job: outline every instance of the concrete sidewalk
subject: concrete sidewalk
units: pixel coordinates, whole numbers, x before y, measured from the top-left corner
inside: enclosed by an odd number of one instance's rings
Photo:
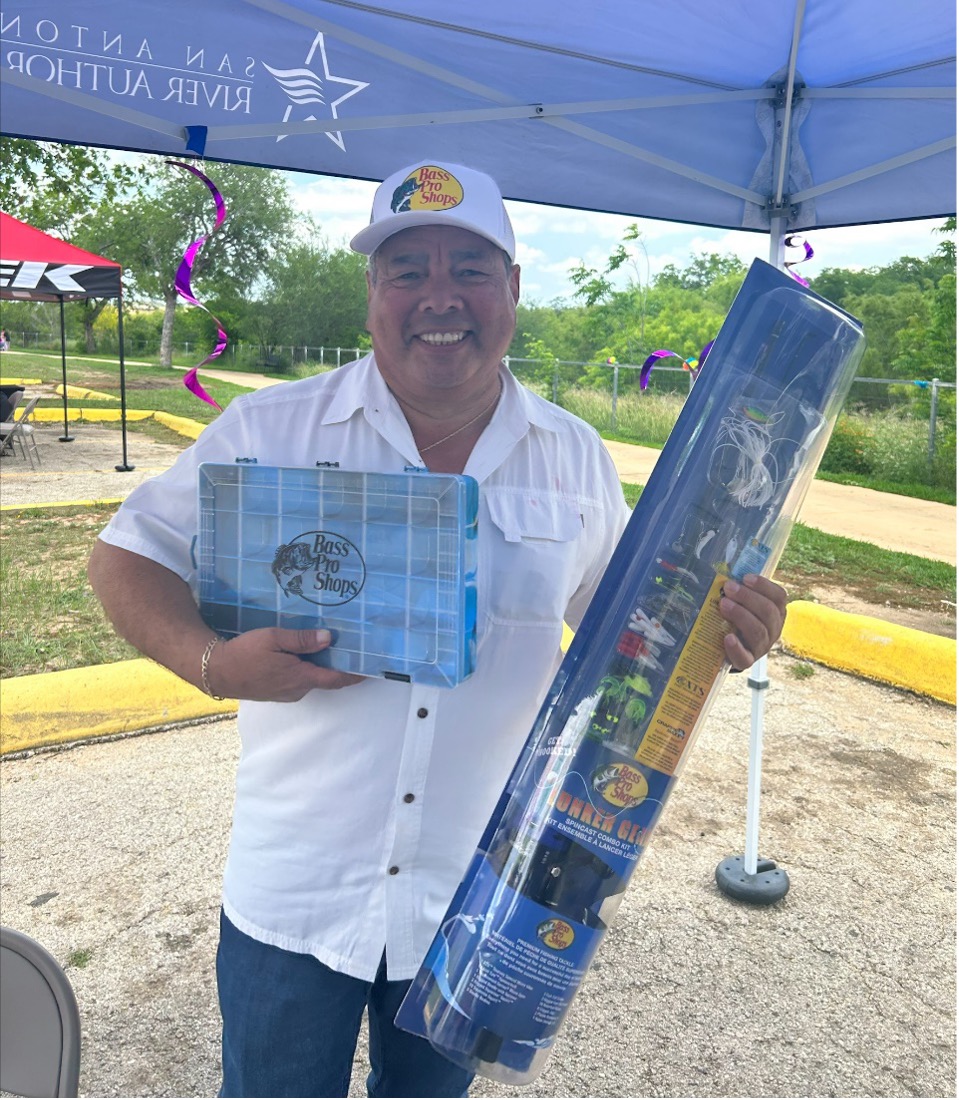
[[[956,507],[948,505],[814,479],[797,519],[802,523],[830,534],[867,542],[887,549],[956,564]],[[611,441],[604,441],[622,481],[641,484],[646,484],[660,454],[658,450]]]
[[[21,460],[5,458],[2,469],[2,504],[6,507],[25,504],[50,506],[59,502],[123,499],[137,484],[172,464],[180,448],[157,443],[135,430],[128,431],[128,462],[135,470],[118,473],[115,468],[121,459],[119,434],[95,426],[97,420],[118,421],[117,410],[88,410],[93,422],[72,424],[70,430],[75,437],[75,444],[58,444],[63,424],[59,410],[41,410],[35,423],[43,450],[42,467],[34,472]],[[798,518],[802,522],[827,533],[866,542],[888,549],[956,564],[956,507],[814,479]],[[660,455],[659,450],[612,441],[604,441],[622,481],[637,484],[646,483]],[[157,418],[185,436],[184,446],[197,436],[201,425],[160,413]],[[204,372],[259,389],[276,382],[259,375],[230,372]],[[127,414],[134,426],[138,417],[155,415],[129,410]],[[84,409],[74,406],[70,414],[78,420]]]

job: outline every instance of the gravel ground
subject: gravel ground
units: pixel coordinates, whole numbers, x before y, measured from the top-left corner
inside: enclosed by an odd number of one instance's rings
[[[955,1096],[955,711],[822,668],[802,680],[790,674],[798,663],[774,653],[767,697],[761,852],[788,870],[791,892],[771,909],[748,907],[720,895],[712,878],[718,862],[743,849],[750,694],[744,677],[729,677],[541,1079],[521,1090],[478,1079],[474,1096],[854,1096]],[[3,872],[0,886],[3,920],[44,942],[67,967],[80,1001],[84,1038],[82,1096],[214,1096],[218,1087],[218,1024],[212,976],[219,885],[230,816],[237,738],[232,719],[0,762]],[[351,1096],[364,1095],[365,1056],[358,1054]]]
[[[0,460],[0,502],[6,506],[90,500],[117,500],[125,498],[134,487],[169,467],[189,441],[184,440],[183,445],[156,442],[142,431],[127,429],[127,465],[134,467],[129,471],[118,472],[114,466],[124,464],[121,430],[82,423],[69,425],[73,442],[60,443],[64,424],[34,422],[41,464],[34,468],[17,453]]]

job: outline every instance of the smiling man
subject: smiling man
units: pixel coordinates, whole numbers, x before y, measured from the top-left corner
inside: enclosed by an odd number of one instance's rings
[[[502,361],[514,331],[519,285],[513,234],[498,187],[490,177],[463,166],[423,161],[388,178],[376,192],[371,223],[352,240],[353,249],[368,255],[370,355],[332,372],[262,390],[234,401],[170,470],[135,490],[100,537],[90,564],[90,580],[119,632],[146,654],[212,695],[238,698],[241,754],[223,899],[217,978],[223,1025],[223,1096],[346,1096],[363,1011],[370,1015],[370,1096],[464,1096],[472,1077],[392,1022],[482,833],[560,660],[563,621],[577,627],[628,518],[616,470],[594,429],[519,385]],[[361,471],[399,472],[409,465],[472,475],[480,485],[476,672],[453,690],[346,675],[300,659],[331,644],[328,632],[257,629],[226,641],[212,634],[197,612],[191,544],[196,531],[196,469],[200,462],[233,462],[239,455],[270,465],[312,467],[318,460]],[[782,629],[786,593],[767,579],[751,578],[725,600],[727,659],[741,669],[768,650]]]

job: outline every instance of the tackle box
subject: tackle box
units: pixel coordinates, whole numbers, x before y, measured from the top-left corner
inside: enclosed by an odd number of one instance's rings
[[[351,472],[334,466],[280,467],[239,461],[235,464],[201,464],[198,473],[199,527],[196,548],[200,610],[207,624],[225,637],[266,626],[331,630],[334,644],[309,658],[319,665],[361,675],[450,688],[474,670],[476,624],[476,548],[478,485],[472,477],[413,470],[395,474]]]

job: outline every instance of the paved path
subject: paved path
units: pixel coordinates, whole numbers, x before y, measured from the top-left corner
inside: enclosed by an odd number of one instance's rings
[[[937,503],[818,480],[813,481],[798,517],[804,524],[831,534],[867,542],[889,549],[956,564],[956,507]],[[660,454],[658,450],[610,441],[605,442],[623,481],[645,485]]]

